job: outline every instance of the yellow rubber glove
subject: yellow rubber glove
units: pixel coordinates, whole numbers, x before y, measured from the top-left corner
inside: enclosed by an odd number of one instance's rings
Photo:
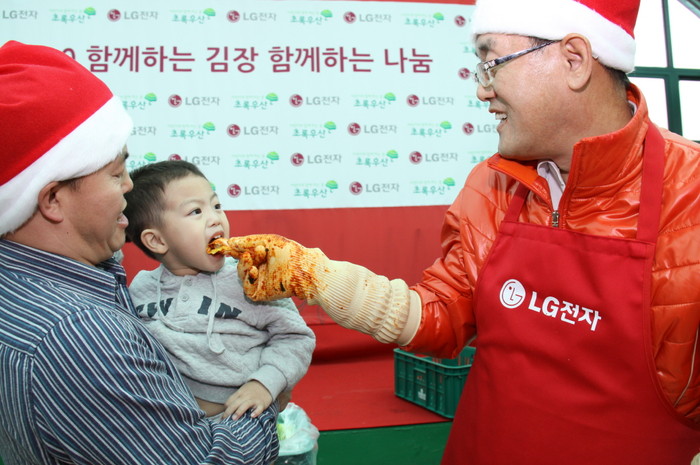
[[[209,245],[208,253],[213,254],[222,253],[239,259],[238,273],[244,287],[244,291],[249,298],[256,301],[266,301],[295,296],[303,300],[312,300],[316,294],[316,269],[321,263],[328,262],[327,257],[318,249],[308,249],[295,242],[279,235],[262,234],[247,236],[217,239]]]
[[[402,279],[391,280],[373,273],[364,267],[350,263],[330,260],[318,249],[310,249],[282,236],[267,234],[263,234],[223,239],[218,239],[209,245],[209,253],[223,253],[239,259],[238,272],[247,296],[254,300],[273,300],[294,296],[320,306],[341,326],[363,332],[382,342],[395,342],[405,346],[416,332],[421,317],[421,303],[417,293],[410,290]]]

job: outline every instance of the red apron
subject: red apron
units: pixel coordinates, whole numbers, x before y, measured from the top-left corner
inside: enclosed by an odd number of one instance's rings
[[[476,287],[474,305],[478,333],[476,358],[460,401],[442,462],[446,465],[476,464],[481,465],[613,465],[688,465],[700,448],[700,432],[671,408],[661,391],[651,351],[650,292],[651,268],[658,231],[664,158],[663,141],[656,127],[650,126],[645,145],[637,240],[587,235],[561,229],[517,222],[528,190],[521,184],[513,198]]]

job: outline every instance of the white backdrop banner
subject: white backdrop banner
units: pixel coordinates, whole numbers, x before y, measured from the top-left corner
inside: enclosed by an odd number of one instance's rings
[[[414,2],[330,1],[150,1],[3,0],[0,6],[0,43],[10,40],[53,46],[68,53],[106,82],[121,99],[136,123],[129,144],[129,169],[164,159],[184,159],[199,165],[215,187],[226,210],[237,210],[450,205],[472,167],[496,151],[496,122],[476,96],[476,87],[470,75],[477,60],[470,38],[471,5]]]

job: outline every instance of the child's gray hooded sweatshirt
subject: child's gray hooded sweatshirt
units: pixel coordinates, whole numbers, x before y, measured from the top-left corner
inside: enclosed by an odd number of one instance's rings
[[[237,260],[227,257],[223,268],[215,273],[203,273],[187,276],[175,276],[162,265],[154,270],[139,272],[130,284],[130,290],[137,312],[147,327],[165,347],[176,366],[196,397],[215,403],[223,403],[240,386],[253,379],[263,384],[275,400],[281,392],[290,390],[301,379],[308,369],[315,346],[315,335],[306,324],[290,298],[269,302],[254,302],[246,297],[236,271]]]

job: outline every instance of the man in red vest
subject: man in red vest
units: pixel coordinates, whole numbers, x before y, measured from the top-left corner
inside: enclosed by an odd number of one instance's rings
[[[472,464],[606,464],[687,465],[700,450],[700,359],[697,348],[700,317],[700,146],[651,123],[646,100],[625,74],[633,70],[635,43],[633,35],[639,0],[478,0],[471,24],[479,63],[476,68],[477,94],[498,122],[498,153],[475,167],[445,217],[442,233],[442,254],[415,286],[378,276],[361,266],[328,259],[322,252],[276,236],[251,236],[229,240],[249,296],[259,300],[293,295],[320,305],[340,324],[413,351],[451,358],[476,337],[477,354],[459,405],[443,459],[443,465]]]

